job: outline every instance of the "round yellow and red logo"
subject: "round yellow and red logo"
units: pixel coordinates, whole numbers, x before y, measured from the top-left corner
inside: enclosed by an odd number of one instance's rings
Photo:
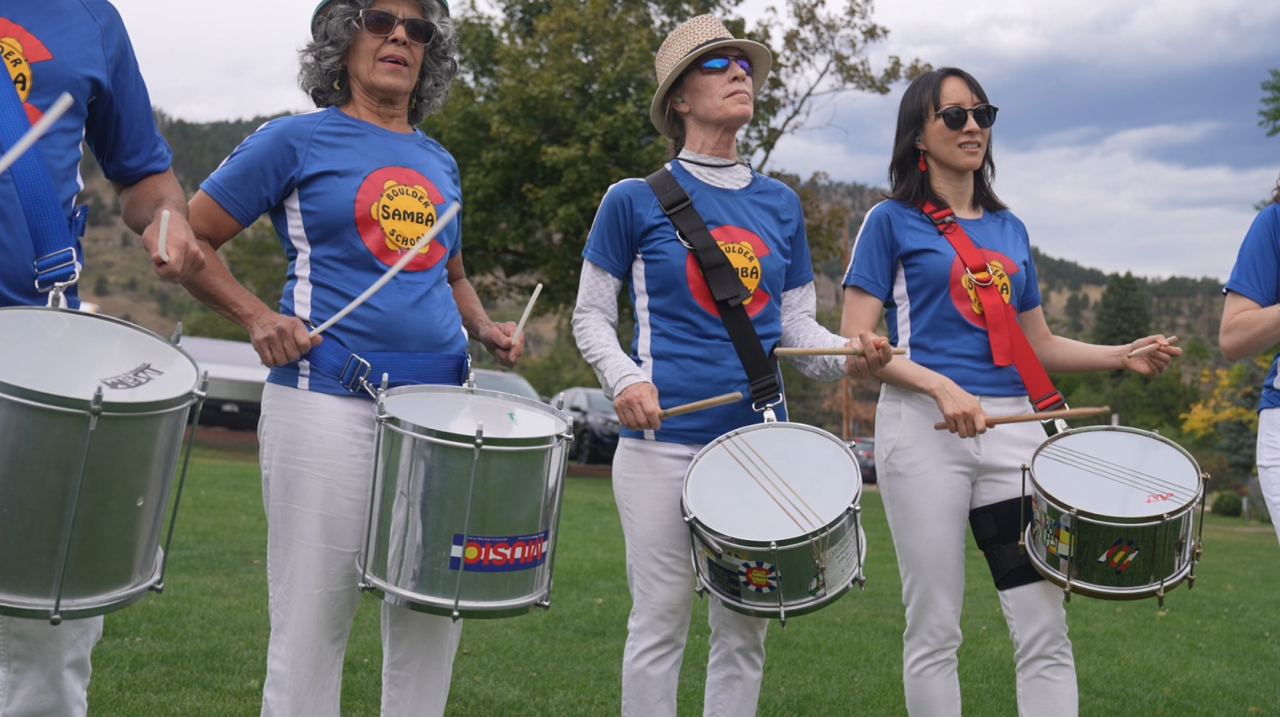
[[[744,303],[748,315],[754,317],[767,305],[772,297],[760,287],[763,277],[762,258],[770,253],[768,245],[756,234],[743,228],[725,225],[709,231],[726,256],[751,295]],[[695,301],[705,310],[715,316],[719,314],[708,285],[691,251],[686,259],[686,278]]]
[[[29,121],[33,124],[43,116],[43,112],[27,102],[33,85],[32,63],[54,59],[48,48],[24,28],[6,19],[0,18],[0,59],[4,64],[27,113]]]
[[[950,297],[957,310],[966,320],[979,327],[986,328],[986,317],[978,295],[978,287],[973,277],[969,275],[958,255],[954,260],[951,268]],[[979,275],[977,279],[983,282],[990,281],[995,284],[1005,304],[1011,302],[1012,282],[1009,275],[1018,271],[1016,263],[1000,252],[978,248],[990,268],[989,275]]]
[[[357,193],[355,205],[355,218],[358,231],[365,246],[385,265],[392,266],[424,236],[437,223],[437,207],[445,202],[444,197],[432,182],[416,171],[402,167],[385,167],[369,174],[363,181]],[[405,266],[407,271],[420,271],[434,267],[448,252],[441,242],[433,239],[418,250],[418,255]]]

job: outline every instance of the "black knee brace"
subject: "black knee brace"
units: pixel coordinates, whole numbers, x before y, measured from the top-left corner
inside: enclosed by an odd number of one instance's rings
[[[1022,499],[1017,498],[979,507],[970,512],[971,528],[979,549],[983,551],[989,565],[997,589],[1003,591],[1045,579],[1035,569],[1025,551],[1020,553],[1018,543],[1021,535],[1031,518],[1030,496]]]

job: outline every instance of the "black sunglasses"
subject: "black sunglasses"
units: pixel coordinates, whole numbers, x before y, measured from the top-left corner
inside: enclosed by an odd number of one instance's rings
[[[753,66],[749,58],[744,55],[731,56],[720,54],[709,54],[701,57],[695,64],[703,74],[716,74],[728,71],[734,62],[749,75],[753,75]]]
[[[389,37],[395,30],[397,26],[403,24],[406,38],[411,42],[421,45],[428,45],[436,34],[436,26],[424,18],[401,18],[390,12],[374,9],[364,9],[359,12],[359,19],[361,27],[369,34],[380,37]]]
[[[961,130],[967,123],[969,114],[972,113],[975,122],[980,129],[988,129],[995,123],[998,108],[988,104],[983,104],[970,109],[954,106],[936,112],[933,116],[941,118],[948,129],[955,131]]]

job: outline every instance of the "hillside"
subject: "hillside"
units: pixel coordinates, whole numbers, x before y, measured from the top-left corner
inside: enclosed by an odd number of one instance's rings
[[[140,246],[140,239],[120,222],[115,196],[88,153],[81,167],[86,185],[81,200],[91,206],[90,225],[85,238],[87,269],[81,285],[82,298],[98,304],[104,313],[125,318],[163,334],[171,333],[178,319],[196,308],[184,291],[156,279]],[[1222,308],[1221,286],[1215,279],[1172,277],[1165,279],[1143,279],[1155,331],[1182,336],[1184,344],[1198,339],[1216,357],[1217,331]],[[1109,277],[1103,271],[1046,255],[1034,249],[1046,315],[1052,328],[1063,335],[1087,339],[1092,329],[1095,310]],[[158,124],[173,148],[175,172],[188,193],[194,193],[200,183],[241,140],[270,118],[203,123],[172,119],[157,111]],[[868,210],[882,198],[882,190],[858,183],[828,182],[819,192],[824,200],[850,210],[848,229],[851,242]],[[820,310],[829,315],[838,311],[841,299],[840,281],[847,260],[834,260],[817,267]],[[210,323],[204,320],[194,328],[198,331]]]

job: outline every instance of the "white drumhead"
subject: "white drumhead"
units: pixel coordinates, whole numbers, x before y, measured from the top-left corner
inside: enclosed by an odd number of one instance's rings
[[[568,427],[565,421],[554,413],[553,409],[507,394],[477,389],[470,393],[459,387],[415,386],[391,391],[382,398],[386,411],[396,418],[430,430],[473,437],[479,423],[483,423],[483,436],[495,438],[527,438],[548,437],[565,433]]]
[[[1155,518],[1189,505],[1198,498],[1201,480],[1194,460],[1175,444],[1154,434],[1133,429],[1103,427],[1080,429],[1060,434],[1043,443],[1032,458],[1033,479],[1049,497],[1068,507],[1093,514],[1122,518]]]
[[[707,446],[695,457],[686,474],[684,497],[686,507],[703,526],[737,540],[760,541],[788,540],[813,532],[841,516],[857,499],[862,489],[857,461],[846,445],[827,432],[803,424],[769,423],[749,427],[725,434]]]
[[[0,382],[43,394],[90,402],[100,386],[106,403],[146,403],[177,398],[191,393],[198,380],[197,366],[186,354],[161,337],[127,323],[80,312],[30,308],[9,308],[0,311]]]

